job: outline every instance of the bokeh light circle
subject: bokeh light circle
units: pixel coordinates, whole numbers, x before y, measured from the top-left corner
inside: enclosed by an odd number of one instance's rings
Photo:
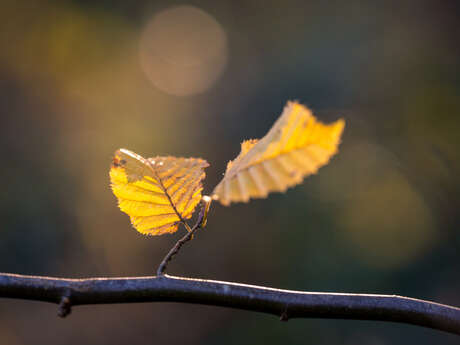
[[[407,173],[399,159],[387,149],[371,140],[352,139],[342,144],[340,154],[333,159],[334,168],[324,168],[318,176],[312,190],[308,190],[309,195],[313,195],[321,201],[337,207],[337,213],[334,218],[342,241],[348,246],[353,256],[368,266],[380,269],[395,269],[409,265],[421,258],[436,244],[439,236],[437,225],[436,214],[412,176]]]
[[[430,207],[425,202],[423,198],[404,175],[393,169],[387,169],[381,178],[372,185],[356,194],[353,199],[349,200],[337,219],[342,228],[342,234],[352,246],[354,255],[360,257],[368,265],[381,268],[393,269],[407,265],[419,258],[432,247],[437,237],[436,225]]]
[[[228,54],[226,34],[221,25],[209,14],[200,9],[190,6],[176,6],[157,13],[147,24],[141,35],[140,44],[140,60],[143,71],[152,83],[159,89],[169,94],[184,96],[201,93],[209,89],[224,71],[227,61]]]

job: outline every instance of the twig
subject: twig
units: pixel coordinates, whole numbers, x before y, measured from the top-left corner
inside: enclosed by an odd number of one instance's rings
[[[70,314],[71,312],[71,302],[69,297],[65,296],[63,296],[59,304],[58,312],[58,316],[63,318]]]
[[[67,297],[73,305],[116,303],[151,302],[177,302],[210,305],[262,312],[276,315],[284,320],[295,318],[317,318],[371,320],[389,321],[417,325],[444,331],[460,335],[460,308],[406,297],[385,295],[307,292],[283,290],[265,287],[218,281],[184,278],[165,275],[156,277],[66,279],[0,273],[0,297],[24,299],[50,302],[60,304],[63,297]]]
[[[188,224],[184,222],[187,226],[186,226],[188,231],[187,234],[177,241],[173,248],[169,251],[160,264],[157,270],[157,276],[161,276],[165,273],[167,266],[169,262],[179,251],[184,244],[193,238],[194,233],[200,228],[202,227],[202,223],[207,207],[206,203],[203,203],[196,223],[191,230],[188,226]]]

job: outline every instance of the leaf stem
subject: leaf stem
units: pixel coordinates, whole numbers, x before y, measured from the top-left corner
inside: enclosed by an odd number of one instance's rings
[[[192,230],[192,227],[191,229],[189,225],[185,220],[180,222],[183,224],[189,234]]]

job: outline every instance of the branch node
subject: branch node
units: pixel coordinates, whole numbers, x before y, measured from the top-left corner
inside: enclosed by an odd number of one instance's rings
[[[67,296],[62,296],[62,297],[59,304],[58,312],[58,316],[62,318],[64,318],[71,313],[71,302],[69,297]]]
[[[289,319],[288,314],[285,312],[283,312],[280,317],[280,321],[285,322],[287,322]]]
[[[280,317],[280,321],[285,322],[287,322],[289,319],[288,311],[288,307],[286,306],[284,310],[281,314]]]

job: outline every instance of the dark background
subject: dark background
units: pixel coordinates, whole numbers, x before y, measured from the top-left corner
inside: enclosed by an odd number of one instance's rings
[[[320,120],[328,123],[342,116],[347,122],[339,154],[325,167],[293,190],[227,208],[213,203],[208,224],[170,265],[169,273],[311,291],[399,294],[460,306],[459,158],[460,102],[460,9],[457,1],[188,1],[1,1],[0,10],[0,272],[72,277],[150,275],[180,234],[150,238],[133,231],[127,216],[119,211],[109,187],[108,171],[113,151],[122,146],[146,156],[167,155],[203,157],[210,162],[204,192],[209,194],[221,177],[227,161],[237,156],[241,140],[261,137],[279,115],[287,100],[297,100],[309,106]],[[379,322],[310,319],[279,322],[276,317],[256,313],[185,304],[144,304],[76,307],[67,319],[56,318],[56,305],[5,299],[0,301],[0,344],[291,344],[457,344],[459,337],[419,327]],[[162,13],[180,13],[179,17],[167,18],[148,32],[149,24]],[[165,12],[178,5],[190,6]]]

